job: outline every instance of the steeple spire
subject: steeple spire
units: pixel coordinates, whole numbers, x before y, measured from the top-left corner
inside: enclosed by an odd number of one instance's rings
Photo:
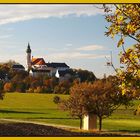
[[[31,70],[31,51],[30,44],[28,42],[27,51],[26,49],[27,56],[27,60],[28,72]]]
[[[31,53],[30,45],[28,41],[27,51],[26,49],[27,54],[28,53]]]

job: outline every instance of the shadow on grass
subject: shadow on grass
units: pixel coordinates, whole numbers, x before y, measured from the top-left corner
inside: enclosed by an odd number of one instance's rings
[[[0,110],[0,113],[6,113],[9,114],[7,113],[15,114],[13,113],[18,114],[46,114],[48,113],[34,112],[21,111],[9,110]],[[45,119],[43,120],[48,119],[53,119],[53,120],[57,119],[61,120],[66,119],[70,120],[77,119],[79,118],[65,117],[61,118],[63,117],[56,117],[58,116],[54,117],[36,117],[34,118],[30,117],[32,118],[28,117],[25,119],[35,119],[33,120],[42,119],[42,120]],[[7,117],[6,116],[6,118],[7,118]]]
[[[36,118],[33,118],[34,120],[37,120],[37,119],[54,119],[55,120],[55,119],[60,119],[60,120],[63,120],[63,119],[76,120],[77,119],[78,120],[79,118],[71,118],[71,117],[65,117],[65,118],[56,118],[56,117],[36,117]],[[27,118],[27,119],[30,119],[30,118]],[[32,119],[32,118],[31,118]]]
[[[18,114],[16,113],[22,114],[20,113],[31,114],[45,114],[47,113],[34,112],[21,111],[8,110],[0,110],[0,113],[15,113]]]

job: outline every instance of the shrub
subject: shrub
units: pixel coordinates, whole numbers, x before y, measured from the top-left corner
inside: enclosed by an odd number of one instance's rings
[[[34,93],[43,93],[43,88],[39,86],[40,87],[37,87],[34,91]]]
[[[0,81],[0,90],[3,90],[4,84],[4,83],[1,79]]]
[[[32,88],[28,88],[30,89],[26,90],[26,93],[34,93],[34,89]]]
[[[7,83],[5,83],[4,87],[4,91],[7,92],[12,92],[13,90],[13,84],[9,82]]]
[[[0,90],[0,100],[3,100],[4,96],[4,91]]]
[[[140,104],[137,109],[134,111],[134,115],[140,115]]]
[[[16,88],[16,92],[21,92],[25,93],[26,91],[26,84],[22,82],[21,82],[17,84]]]
[[[53,101],[56,105],[57,104],[60,103],[61,99],[59,96],[54,96]]]

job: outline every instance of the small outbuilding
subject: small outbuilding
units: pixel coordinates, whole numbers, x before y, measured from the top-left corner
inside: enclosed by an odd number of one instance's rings
[[[97,115],[90,113],[89,114],[84,116],[83,121],[83,130],[96,130],[97,128]]]

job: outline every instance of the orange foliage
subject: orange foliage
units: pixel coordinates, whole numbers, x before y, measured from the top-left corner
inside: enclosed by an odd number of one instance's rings
[[[13,84],[8,82],[9,83],[5,83],[4,87],[4,91],[7,92],[12,92],[13,90]]]

